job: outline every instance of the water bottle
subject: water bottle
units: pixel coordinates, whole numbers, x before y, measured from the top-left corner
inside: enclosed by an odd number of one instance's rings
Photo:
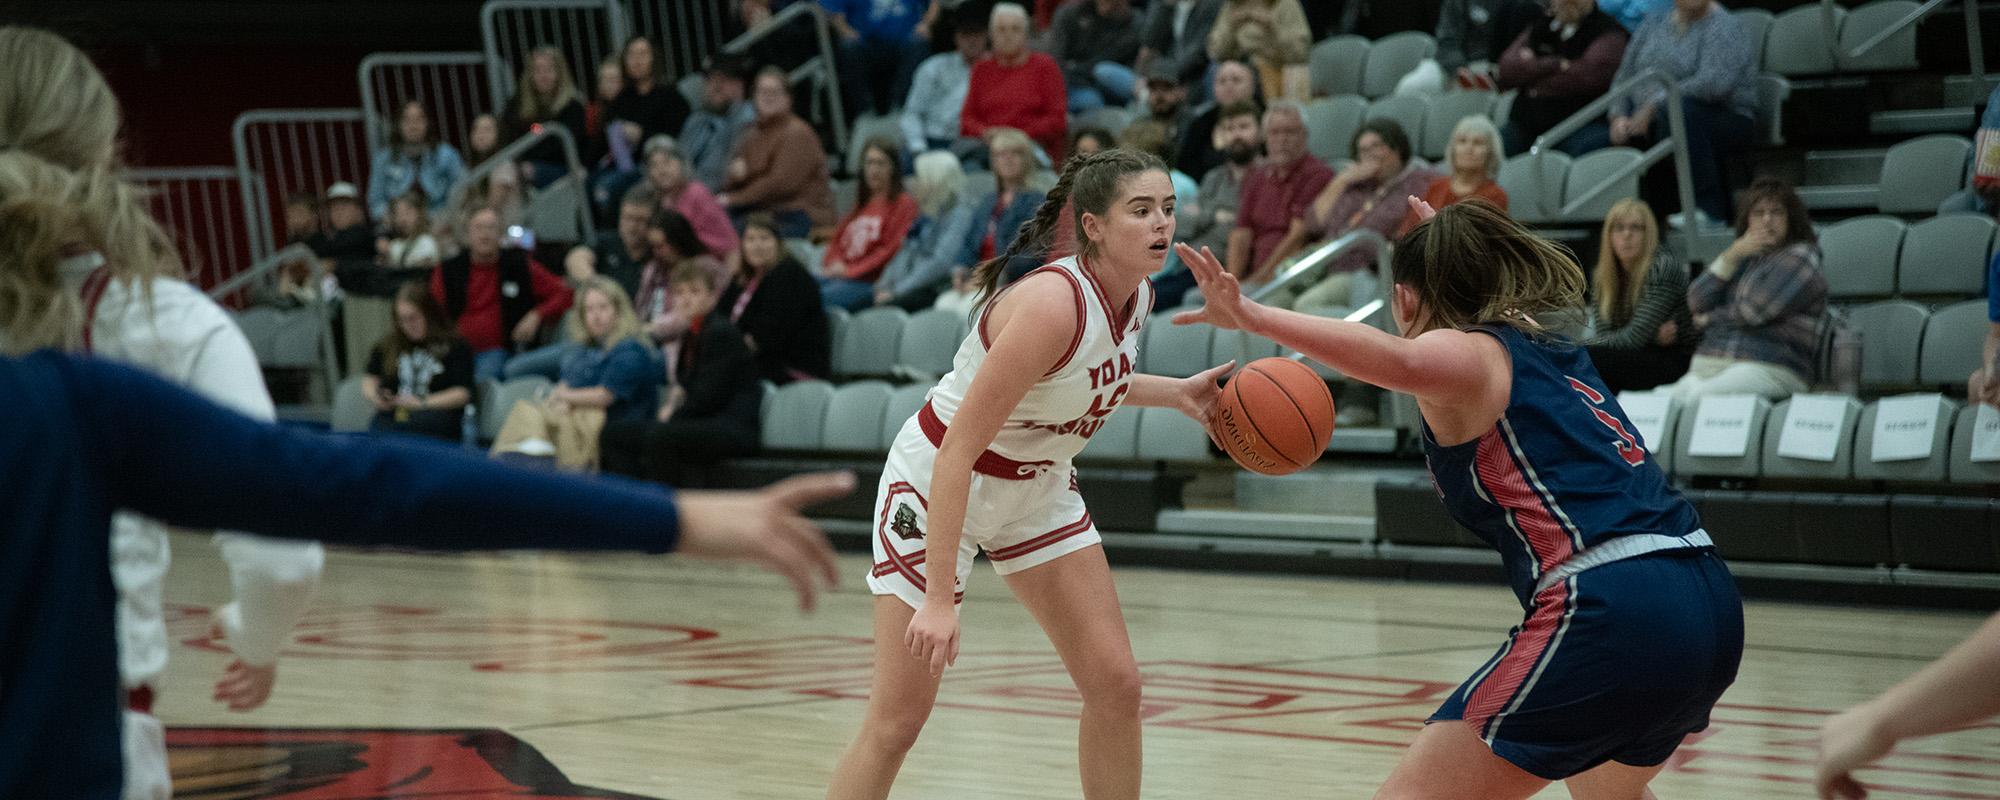
[[[1831,369],[1831,381],[1837,392],[1850,396],[1858,396],[1862,366],[1862,336],[1859,330],[1842,324],[1834,329],[1832,338]]]

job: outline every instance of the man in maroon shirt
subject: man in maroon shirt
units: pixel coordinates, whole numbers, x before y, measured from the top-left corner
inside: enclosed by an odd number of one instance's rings
[[[473,211],[465,226],[465,251],[441,264],[432,274],[430,290],[475,353],[475,380],[499,380],[508,357],[520,346],[533,345],[544,323],[558,319],[572,304],[571,288],[533,259],[525,250],[501,248],[501,225],[499,213],[490,206]]]
[[[1330,168],[1308,152],[1306,129],[1301,109],[1296,103],[1277,102],[1265,113],[1263,127],[1266,157],[1249,172],[1244,181],[1234,230],[1229,235],[1226,268],[1246,284],[1261,284],[1274,277],[1267,262],[1272,252],[1322,189],[1334,176]]]

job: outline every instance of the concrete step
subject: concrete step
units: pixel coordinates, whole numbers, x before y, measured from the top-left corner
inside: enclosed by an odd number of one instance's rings
[[[1809,210],[1846,210],[1865,211],[1874,209],[1878,206],[1879,184],[1859,184],[1806,186],[1799,187],[1797,192]]]
[[[1235,482],[1235,505],[1239,510],[1260,512],[1337,515],[1375,516],[1374,489],[1382,473],[1378,470],[1344,469],[1337,467],[1323,467],[1283,476],[1270,476],[1247,472],[1238,473]]]
[[[1806,154],[1800,186],[1808,186],[1874,184],[1879,182],[1882,165],[1887,153],[1887,148],[1834,149],[1815,150]]]
[[[1948,133],[1961,134],[1973,128],[1977,122],[1972,105],[1952,107],[1879,111],[1871,115],[1870,132],[1877,135],[1913,136],[1934,133]]]
[[[1281,513],[1215,509],[1179,509],[1161,511],[1156,528],[1160,533],[1196,535],[1226,538],[1246,537],[1250,538],[1348,542],[1372,542],[1375,537],[1375,522],[1372,516]]]

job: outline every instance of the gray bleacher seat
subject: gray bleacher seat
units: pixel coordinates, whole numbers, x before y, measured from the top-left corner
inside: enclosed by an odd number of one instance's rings
[[[1362,76],[1371,45],[1369,39],[1354,35],[1339,35],[1321,41],[1312,48],[1309,55],[1309,70],[1311,78],[1311,93],[1316,96],[1356,94],[1362,90]]]
[[[846,355],[843,346],[844,338],[847,334],[852,322],[852,314],[844,309],[829,307],[824,310],[827,315],[830,350],[830,368],[833,375],[843,375],[849,372],[845,361]]]
[[[951,370],[955,354],[966,334],[968,322],[965,315],[955,310],[932,308],[910,315],[901,330],[896,359],[897,370],[917,381],[933,381]]]
[[[1851,55],[1857,47],[1883,32],[1919,8],[1919,4],[1913,0],[1874,0],[1849,11],[1840,24],[1836,60],[1842,71],[1892,71],[1917,69],[1916,40],[1917,26],[1905,26],[1861,55]]]
[[[1781,147],[1786,143],[1783,134],[1783,106],[1793,92],[1790,81],[1781,75],[1766,73],[1757,77],[1758,102],[1755,118],[1755,143],[1764,147]]]
[[[1092,127],[1101,128],[1110,132],[1114,137],[1118,135],[1133,121],[1134,115],[1130,109],[1112,106],[1104,106],[1078,115],[1069,127],[1070,132]]]
[[[1571,157],[1556,151],[1547,151],[1536,155],[1522,155],[1507,159],[1501,167],[1498,183],[1509,197],[1509,213],[1519,221],[1531,224],[1553,220],[1559,210],[1567,176],[1571,166]],[[1536,181],[1537,159],[1542,160],[1540,182]]]
[[[1643,155],[1637,150],[1629,147],[1615,146],[1595,151],[1574,160],[1566,174],[1562,199],[1564,206],[1579,199],[1620,170],[1640,161]],[[1560,215],[1562,222],[1601,222],[1607,215],[1612,205],[1620,200],[1637,196],[1641,171],[1635,170],[1617,181],[1579,208]]]
[[[1859,332],[1862,347],[1861,384],[1864,388],[1901,387],[1917,383],[1921,339],[1930,312],[1924,305],[1902,300],[1887,300],[1847,308],[1848,323]]]
[[[1927,320],[1922,338],[1918,374],[1918,383],[1936,386],[1960,386],[1973,371],[1980,367],[1983,341],[1990,326],[1987,316],[1987,301],[1982,299],[1963,302],[1935,309]]]
[[[885,410],[892,392],[890,385],[880,381],[859,381],[843,385],[835,389],[828,401],[819,446],[822,450],[844,453],[881,453],[881,432]]]
[[[1372,99],[1386,96],[1393,92],[1400,80],[1424,60],[1433,56],[1436,51],[1436,42],[1430,34],[1417,31],[1404,31],[1375,40],[1369,48],[1362,73],[1362,94]]]
[[[796,381],[779,387],[761,424],[760,438],[763,449],[779,451],[812,451],[821,447],[828,407],[834,392],[832,384],[817,380]]]
[[[1818,238],[1822,255],[1822,270],[1829,296],[1834,299],[1890,296],[1895,290],[1895,270],[1904,241],[1907,225],[1898,219],[1883,214],[1846,219],[1825,228]]]
[[[1408,95],[1396,95],[1378,99],[1371,102],[1365,115],[1366,120],[1385,118],[1393,120],[1399,125],[1412,143],[1421,143],[1425,116],[1428,112],[1429,101],[1423,97]]]
[[[1936,400],[1936,417],[1930,454],[1923,458],[1877,462],[1873,458],[1874,427],[1881,401],[1870,402],[1864,409],[1857,425],[1854,453],[1854,471],[1856,479],[1934,482],[1946,481],[1953,421],[1960,404],[1952,399],[1938,396]]]
[[[1762,476],[1772,477],[1844,480],[1852,477],[1853,463],[1854,427],[1862,411],[1862,405],[1858,399],[1847,397],[1841,435],[1832,461],[1820,461],[1780,455],[1779,448],[1792,403],[1790,399],[1778,402],[1771,409],[1762,439]]]
[[[965,173],[965,180],[961,193],[962,197],[969,201],[976,202],[997,192],[997,177],[988,170],[970,170]]]
[[[363,393],[362,388],[363,377],[357,375],[341,381],[334,391],[330,422],[330,429],[337,432],[364,432],[368,430],[374,415],[375,409]]]
[[[907,384],[894,388],[887,402],[884,410],[880,442],[881,448],[887,450],[908,420],[926,403],[931,384]]]
[[[1704,396],[1688,404],[1680,413],[1676,422],[1674,465],[1674,474],[1686,476],[1757,477],[1761,469],[1762,437],[1772,404],[1761,397],[1755,400],[1749,426],[1749,434],[1744,454],[1739,456],[1694,455],[1690,453],[1701,405],[1713,398]]]
[[[1136,453],[1139,460],[1191,463],[1206,463],[1212,461],[1208,435],[1202,426],[1175,409],[1158,407],[1131,409],[1139,413]]]
[[[1351,156],[1352,137],[1368,112],[1367,100],[1355,95],[1342,95],[1337,97],[1317,99],[1305,105],[1309,151],[1315,156],[1327,161]]]
[[[901,335],[909,315],[899,307],[887,306],[867,309],[851,317],[839,342],[838,359],[841,368],[836,370],[836,377],[880,377],[893,375]]]
[[[541,376],[527,376],[513,379],[500,383],[488,382],[481,393],[481,399],[478,405],[478,422],[479,434],[482,441],[491,441],[497,437],[508,415],[518,401],[532,400],[545,392],[554,384]]]
[[[1911,226],[1905,238],[1897,272],[1897,292],[1902,295],[1933,295],[1957,297],[1976,295],[1983,291],[1990,243],[1995,234],[1996,224],[1991,217],[1970,212],[1933,217]]]
[[[1129,462],[1138,458],[1138,449],[1140,418],[1144,409],[1125,402],[1104,421],[1104,425],[1092,435],[1078,457],[1078,461]]]
[[[771,413],[777,390],[777,386],[769,380],[760,380],[761,395],[760,412],[760,419],[767,419]]]
[[[1762,66],[1763,60],[1764,43],[1774,18],[1773,12],[1760,8],[1731,9],[1731,13],[1743,24],[1747,37],[1752,43],[1757,52],[1757,56],[1753,64]]]
[[[1232,330],[1216,330],[1212,338],[1207,362],[1210,367],[1232,361],[1240,368],[1258,359],[1278,356],[1282,349],[1276,342],[1240,331]]]
[[[1496,98],[1493,109],[1492,117],[1496,125],[1504,128],[1510,118],[1513,105],[1518,95],[1518,91],[1507,91],[1499,94]]]
[[[1960,135],[1936,134],[1903,141],[1890,148],[1882,164],[1877,204],[1880,211],[1893,214],[1932,214],[1946,198],[1963,188],[1966,161],[1971,148],[1971,141]]]
[[[1835,65],[1834,42],[1828,41],[1822,18],[1821,4],[1809,3],[1792,8],[1774,18],[1765,39],[1763,64],[1765,69],[1787,76],[1815,75],[1833,72]],[[1845,16],[1845,10],[1836,8],[1836,16]]]
[[[1662,471],[1671,475],[1675,472],[1675,456],[1678,443],[1678,424],[1683,411],[1683,405],[1678,403],[1670,403],[1661,430],[1661,435],[1658,441],[1646,440],[1642,441],[1653,460]],[[1621,393],[1618,397],[1623,398],[1626,393]],[[1640,435],[1638,431],[1632,431],[1636,435]]]
[[[528,200],[523,212],[524,226],[534,231],[540,240],[550,242],[586,242],[590,232],[581,225],[582,210],[587,204],[587,192],[582,175],[571,174],[537,190]]]
[[[257,359],[260,364],[269,364],[281,317],[277,309],[262,306],[231,313],[232,319],[250,345]]]
[[[1215,329],[1207,325],[1145,325],[1138,369],[1143,373],[1176,377],[1189,377],[1213,365],[1206,363],[1210,353],[1211,337]]]
[[[864,149],[869,139],[875,136],[885,136],[897,144],[899,151],[903,143],[900,129],[899,117],[895,115],[877,116],[870,114],[862,114],[856,120],[850,131],[845,163],[849,173],[858,176],[861,170]]]
[[[704,107],[702,93],[706,76],[705,72],[691,71],[675,82],[677,87],[690,108],[699,109]]]
[[[1979,408],[1978,404],[1968,404],[1958,410],[1952,428],[1950,451],[1947,469],[1949,480],[1954,483],[1977,484],[2000,484],[2000,461],[1974,461],[1970,459],[1973,436]]]
[[[1442,164],[1455,127],[1462,118],[1477,115],[1490,115],[1495,101],[1494,93],[1481,91],[1454,91],[1432,98],[1422,125],[1424,137],[1418,141],[1418,154],[1427,159]]]
[[[858,181],[854,179],[837,179],[832,182],[832,191],[834,198],[836,214],[843,218],[852,211],[858,202]]]

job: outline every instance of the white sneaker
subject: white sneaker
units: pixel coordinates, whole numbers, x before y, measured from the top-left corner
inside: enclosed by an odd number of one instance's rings
[[[544,457],[551,457],[556,454],[556,450],[552,443],[543,439],[536,438],[521,441],[511,451],[529,456]]]

